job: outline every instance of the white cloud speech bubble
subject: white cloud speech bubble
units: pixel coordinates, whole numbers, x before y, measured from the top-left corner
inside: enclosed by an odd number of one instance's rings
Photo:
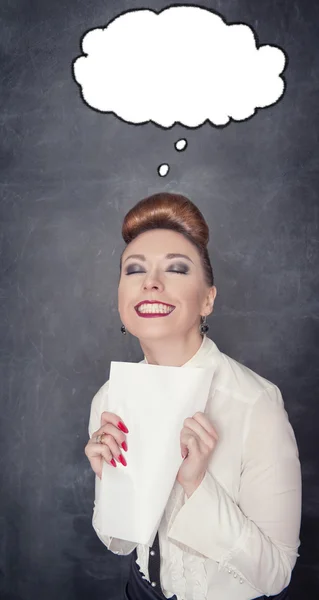
[[[151,121],[166,129],[178,123],[190,128],[198,127],[207,121],[216,126],[224,126],[232,119],[238,122],[250,118],[258,108],[264,108],[277,102],[284,93],[285,83],[281,75],[285,67],[286,60],[284,52],[278,47],[267,45],[257,47],[253,30],[245,24],[226,24],[221,17],[209,10],[194,6],[172,6],[159,13],[143,9],[123,13],[104,28],[94,29],[85,34],[82,40],[82,55],[73,62],[74,78],[81,88],[84,101],[91,107],[102,112],[112,112],[128,123],[141,124]]]

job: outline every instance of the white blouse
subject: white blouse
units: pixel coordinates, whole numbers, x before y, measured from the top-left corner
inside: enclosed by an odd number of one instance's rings
[[[299,455],[294,432],[288,418],[280,391],[277,386],[221,352],[210,338],[204,336],[202,344],[197,352],[184,366],[200,367],[215,366],[211,391],[205,410],[218,434],[219,440],[212,454],[204,480],[188,499],[180,483],[175,482],[159,527],[159,540],[161,556],[161,585],[167,599],[176,594],[178,600],[250,600],[262,595],[276,595],[288,586],[298,555],[301,514],[301,476]],[[93,526],[98,536],[111,552],[122,555],[129,555],[137,545],[137,564],[149,582],[148,561],[150,547],[101,535],[99,528],[99,515],[96,507],[99,495],[100,479],[95,477],[95,506],[93,514]],[[89,437],[101,427],[100,414],[107,409],[108,387],[107,381],[93,397],[89,425]]]

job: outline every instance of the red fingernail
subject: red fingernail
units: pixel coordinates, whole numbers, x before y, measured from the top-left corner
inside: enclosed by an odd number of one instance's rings
[[[129,431],[125,425],[120,421],[118,424],[118,428],[124,432],[124,433],[128,433]]]
[[[114,459],[114,458],[109,462],[115,467],[116,467],[116,463]]]
[[[127,452],[128,449],[127,444],[125,441],[121,444],[121,446],[123,449],[123,450]]]
[[[119,458],[119,460],[122,464],[123,466],[127,466],[127,463],[125,459],[122,455],[119,455],[118,460]]]

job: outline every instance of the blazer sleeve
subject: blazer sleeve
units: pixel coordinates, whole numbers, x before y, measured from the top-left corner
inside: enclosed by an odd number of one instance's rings
[[[280,390],[275,385],[262,393],[251,408],[246,438],[243,442],[242,467],[238,503],[234,501],[211,473],[207,471],[201,483],[177,514],[168,533],[168,537],[181,543],[218,562],[218,570],[231,570],[234,576],[245,580],[262,595],[276,595],[288,586],[298,555],[301,514],[301,472],[297,445],[294,433],[285,410]]]
[[[137,544],[135,543],[108,536],[101,533],[99,525],[99,511],[101,510],[100,495],[100,485],[101,483],[99,477],[95,474],[95,496],[93,512],[92,525],[98,537],[101,541],[112,553],[122,555],[127,555],[134,551]],[[106,383],[97,393],[94,397],[91,404],[90,416],[88,429],[90,438],[101,426],[101,415],[104,409],[106,411],[107,391],[108,387]]]

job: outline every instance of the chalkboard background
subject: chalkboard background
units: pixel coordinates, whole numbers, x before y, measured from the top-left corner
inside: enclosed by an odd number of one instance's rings
[[[136,126],[87,108],[72,77],[71,63],[80,53],[80,38],[87,29],[104,26],[119,13],[132,8],[164,9],[166,2],[102,1],[2,0],[0,8],[1,94],[1,394],[0,597],[4,600],[27,600],[44,597],[48,600],[121,599],[128,571],[130,557],[118,557],[109,552],[96,537],[91,525],[94,477],[84,453],[91,399],[108,377],[111,360],[139,361],[143,357],[137,339],[121,335],[117,304],[117,288],[120,254],[124,247],[120,233],[123,217],[135,202],[149,194],[164,190],[185,193],[201,208],[211,230],[210,251],[218,294],[208,333],[222,351],[279,385],[298,443],[303,474],[303,513],[300,556],[292,576],[291,599],[314,597],[319,588],[318,534],[319,530],[318,431],[319,340],[318,335],[319,281],[318,191],[319,73],[319,6],[317,2],[277,0],[229,0],[197,3],[220,12],[228,22],[241,21],[252,26],[261,44],[281,45],[290,59],[285,74],[288,89],[280,103],[259,111],[252,119],[219,129],[208,124],[190,131],[179,125],[166,130],[152,124]],[[172,167],[167,177],[159,177],[156,167],[164,161]],[[187,137],[188,149],[178,153],[173,145],[181,137]],[[173,93],[162,87],[159,94]]]

